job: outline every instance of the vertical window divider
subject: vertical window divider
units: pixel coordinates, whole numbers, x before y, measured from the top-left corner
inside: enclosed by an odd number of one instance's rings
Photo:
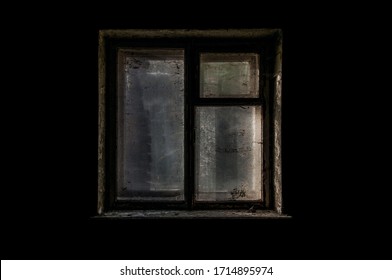
[[[186,156],[187,173],[188,173],[187,183],[186,187],[187,195],[186,197],[188,210],[194,209],[195,195],[195,187],[194,182],[195,176],[195,172],[194,170],[195,166],[194,161],[195,163],[195,142],[194,119],[194,101],[198,93],[195,89],[197,84],[197,71],[194,44],[193,40],[191,40],[187,45],[185,52],[186,83],[187,89],[186,96],[186,100],[188,111],[186,116],[187,120],[188,127],[186,128],[186,132],[188,136],[186,147],[187,151]]]

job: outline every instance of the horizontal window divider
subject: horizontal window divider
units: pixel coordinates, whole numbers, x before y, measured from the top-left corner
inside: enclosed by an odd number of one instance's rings
[[[264,210],[270,209],[265,207],[264,207],[261,202],[255,203],[249,203],[251,202],[245,203],[223,203],[213,202],[209,203],[203,202],[204,203],[199,202],[195,202],[193,206],[194,211],[195,210],[202,210],[223,209],[243,209],[251,211]]]
[[[192,105],[197,106],[202,105],[221,106],[260,106],[262,105],[262,101],[260,100],[229,100],[228,99],[222,100],[207,100],[204,99],[200,100],[194,101]]]
[[[162,209],[171,210],[175,209],[184,210],[188,209],[188,204],[184,201],[147,201],[123,200],[119,200],[115,202],[113,206],[113,210],[118,210],[120,211],[132,209],[144,209],[142,210],[148,209],[155,210]]]

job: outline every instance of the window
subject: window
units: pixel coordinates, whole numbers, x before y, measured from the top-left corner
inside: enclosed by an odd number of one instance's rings
[[[104,30],[100,32],[99,51],[99,143],[98,214],[116,210],[176,210],[209,211],[231,209],[245,210],[258,209],[282,214],[281,188],[280,121],[281,107],[281,31],[274,29],[248,30]]]

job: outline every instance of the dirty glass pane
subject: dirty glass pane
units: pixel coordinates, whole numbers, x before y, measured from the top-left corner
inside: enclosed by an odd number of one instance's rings
[[[258,63],[259,59],[258,54],[252,53],[202,53],[200,59],[200,97],[209,98],[207,97],[222,98],[256,98],[259,94],[259,68]]]
[[[119,50],[118,57],[118,97],[117,162],[118,182],[117,197],[138,200],[184,200],[184,186],[184,50],[128,50]]]
[[[261,200],[262,170],[261,106],[239,106],[237,107],[200,107],[196,108],[195,124],[196,128],[195,152],[196,162],[196,199],[200,201],[223,201],[246,200]]]

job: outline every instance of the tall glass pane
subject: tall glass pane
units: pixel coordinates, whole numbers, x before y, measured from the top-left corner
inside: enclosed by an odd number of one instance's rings
[[[259,68],[258,63],[259,58],[258,54],[252,53],[202,53],[200,57],[200,97],[206,98],[210,97],[217,98],[256,98],[259,94]]]
[[[184,185],[184,50],[169,49],[165,50],[155,50],[125,49],[118,52],[118,114],[117,141],[118,198],[125,198],[139,200],[184,200]]]
[[[261,106],[238,106],[236,107],[200,107],[196,108],[195,124],[196,128],[195,152],[196,160],[196,200],[201,201],[223,201],[246,200],[261,200],[262,173],[262,147]]]

